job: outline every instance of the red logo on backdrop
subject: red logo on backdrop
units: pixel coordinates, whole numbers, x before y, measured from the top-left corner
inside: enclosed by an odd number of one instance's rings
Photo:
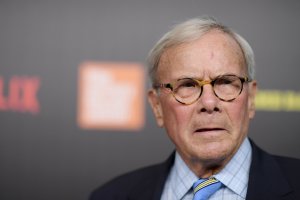
[[[37,97],[37,93],[39,89],[40,85],[40,81],[39,77],[33,76],[34,77],[20,76],[14,76],[7,81],[2,77],[0,77],[0,111],[8,111],[23,112],[27,112],[35,114],[39,113],[40,109],[40,105]]]

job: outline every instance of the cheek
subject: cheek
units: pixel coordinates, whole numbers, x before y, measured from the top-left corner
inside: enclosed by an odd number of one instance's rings
[[[237,99],[238,101],[233,104],[232,104],[227,111],[227,113],[230,119],[235,137],[240,137],[246,135],[247,129],[248,131],[248,126],[250,118],[249,117],[248,102],[246,98],[240,98],[242,99]]]
[[[168,102],[163,102],[162,106],[163,110],[163,115],[165,128],[166,128],[168,133],[174,135],[172,136],[176,135],[178,136],[183,135],[183,133],[189,126],[189,122],[191,121],[192,115],[192,110],[191,106],[189,106],[183,105],[177,102],[171,101]]]
[[[243,119],[247,111],[246,106],[244,103],[238,103],[240,104],[236,104],[229,110],[230,114],[230,117],[231,115],[234,119],[234,121],[238,122]]]

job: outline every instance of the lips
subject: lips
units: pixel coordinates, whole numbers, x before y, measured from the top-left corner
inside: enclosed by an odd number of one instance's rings
[[[221,131],[225,129],[222,128],[200,128],[195,131],[197,132],[210,131]]]
[[[201,133],[202,132],[214,132],[219,131],[223,131],[226,129],[220,128],[199,128],[198,130],[197,128],[195,132]]]

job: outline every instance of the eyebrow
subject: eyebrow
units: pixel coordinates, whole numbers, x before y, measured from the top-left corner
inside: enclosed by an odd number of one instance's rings
[[[230,75],[234,75],[239,77],[243,77],[243,74],[242,76],[235,73],[233,73],[227,72],[229,73],[225,73],[217,75],[213,77],[209,77],[209,80],[212,80],[218,77],[223,76]],[[174,80],[179,80],[187,78],[199,80],[205,80],[205,79],[194,76],[181,76],[176,79]]]
[[[186,78],[200,80],[204,80],[198,77],[200,76],[189,76],[183,75],[185,76],[181,76],[175,79],[176,80],[186,79]]]

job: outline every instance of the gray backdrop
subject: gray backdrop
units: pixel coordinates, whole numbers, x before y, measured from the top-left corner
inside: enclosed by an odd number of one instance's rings
[[[36,114],[8,109],[0,110],[0,200],[54,200],[86,200],[91,190],[117,175],[146,165],[163,161],[174,149],[162,129],[157,127],[149,107],[146,101],[146,123],[142,130],[138,131],[81,130],[77,124],[78,66],[85,60],[104,61],[130,61],[143,63],[148,52],[157,40],[175,23],[189,18],[206,14],[214,16],[227,25],[234,28],[249,41],[255,52],[257,64],[257,77],[260,89],[300,91],[299,80],[300,36],[300,1],[260,0],[245,1],[235,0],[220,1],[204,0],[162,0],[158,1],[134,0],[110,0],[60,1],[0,0],[0,75],[3,81],[0,96],[9,96],[9,81],[15,76],[29,77],[36,76],[41,80],[37,98],[40,104],[40,111]],[[300,158],[299,125],[300,111],[263,111],[259,110],[251,125],[250,135],[261,147],[272,153]]]

